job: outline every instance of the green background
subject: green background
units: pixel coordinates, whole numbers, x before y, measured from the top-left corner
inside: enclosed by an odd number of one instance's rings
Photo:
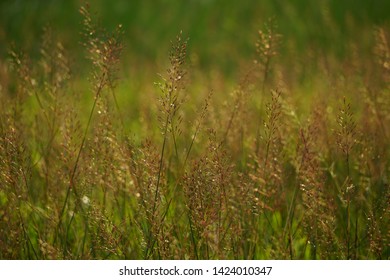
[[[171,41],[180,30],[190,39],[190,51],[196,55],[200,66],[204,68],[216,67],[222,69],[225,73],[234,72],[237,67],[237,57],[250,59],[253,54],[258,29],[262,28],[264,22],[271,17],[276,19],[284,42],[281,48],[281,55],[290,56],[292,48],[297,55],[304,54],[310,49],[342,57],[348,53],[349,48],[347,42],[356,41],[364,51],[371,46],[371,28],[376,25],[388,25],[390,17],[390,1],[384,0],[359,1],[347,0],[327,0],[319,1],[297,0],[290,1],[276,0],[251,1],[197,0],[180,1],[168,0],[145,1],[141,0],[115,0],[109,1],[97,0],[90,2],[91,10],[95,11],[104,27],[110,29],[121,23],[125,29],[126,55],[143,64],[155,62],[165,58]],[[86,2],[74,0],[2,0],[0,4],[0,50],[3,55],[12,43],[34,52],[38,50],[43,26],[50,25],[69,50],[80,49],[81,17],[77,9]]]

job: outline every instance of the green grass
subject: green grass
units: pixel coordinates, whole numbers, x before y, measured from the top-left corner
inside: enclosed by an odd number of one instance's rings
[[[15,39],[16,45],[0,58],[0,249],[0,259],[389,259],[390,98],[389,31],[385,16],[374,4],[364,15],[353,6],[325,0],[319,9],[301,0],[288,5],[278,1],[246,4],[236,11],[228,4],[217,10],[219,1],[190,2],[191,8],[202,13],[191,13],[184,4],[177,4],[171,13],[165,14],[162,2],[151,3],[134,1],[133,18],[119,18],[114,26],[101,9],[101,22],[86,8],[81,9],[81,16],[66,29],[59,19],[34,39],[35,26],[25,39],[17,34],[9,17],[1,36],[7,41]],[[149,17],[156,19],[140,38],[137,28],[145,28]],[[17,1],[2,12],[9,16],[22,3]],[[76,13],[76,1],[69,1],[69,15]],[[306,24],[301,14],[310,21],[320,19],[317,25]],[[29,3],[40,11],[38,2]],[[275,16],[269,20],[265,15],[272,12]],[[60,6],[48,5],[51,12]],[[73,43],[78,40],[82,42],[77,48]],[[260,15],[259,22],[250,21]]]

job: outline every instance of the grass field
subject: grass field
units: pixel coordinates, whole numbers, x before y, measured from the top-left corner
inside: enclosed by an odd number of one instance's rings
[[[134,1],[96,2],[90,7],[77,1],[48,1],[47,6],[35,1],[3,1],[0,7],[0,259],[389,259],[390,167],[390,18],[388,1],[290,1],[247,1],[240,6],[226,1]]]

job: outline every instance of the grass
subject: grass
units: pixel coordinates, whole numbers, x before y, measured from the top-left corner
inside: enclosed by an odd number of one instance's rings
[[[189,40],[180,32],[172,42],[165,73],[140,81],[134,78],[133,87],[122,87],[120,77],[126,73],[121,64],[125,49],[121,24],[112,33],[101,29],[86,6],[80,9],[83,20],[83,48],[90,64],[82,66],[88,77],[78,76],[66,50],[50,28],[45,28],[39,57],[31,56],[14,48],[0,65],[0,259],[389,259],[389,230],[390,120],[389,103],[390,57],[388,29],[384,26],[371,27],[373,42],[369,54],[359,55],[360,48],[351,41],[350,54],[345,60],[325,54],[312,59],[315,48],[300,56],[292,54],[289,59],[279,54],[285,37],[278,28],[276,19],[269,20],[260,29],[254,42],[254,63],[235,56],[244,73],[235,84],[231,78],[190,65]],[[301,67],[316,69],[310,76]]]

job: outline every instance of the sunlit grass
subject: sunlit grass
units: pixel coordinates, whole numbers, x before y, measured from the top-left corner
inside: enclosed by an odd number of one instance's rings
[[[237,52],[229,58],[241,67],[232,73],[219,71],[220,67],[203,67],[190,47],[191,42],[182,31],[172,38],[170,51],[160,65],[128,61],[133,55],[124,55],[122,27],[111,32],[103,31],[87,7],[81,9],[84,29],[83,49],[86,60],[72,61],[71,56],[48,28],[44,33],[39,56],[23,54],[17,47],[0,60],[0,245],[0,258],[7,259],[388,259],[390,150],[389,57],[387,26],[371,28],[373,43],[369,52],[364,52],[350,40],[350,56],[341,58],[312,46],[298,55],[295,49],[286,47],[288,40],[274,19],[265,22],[253,37],[253,54],[241,56]]]

